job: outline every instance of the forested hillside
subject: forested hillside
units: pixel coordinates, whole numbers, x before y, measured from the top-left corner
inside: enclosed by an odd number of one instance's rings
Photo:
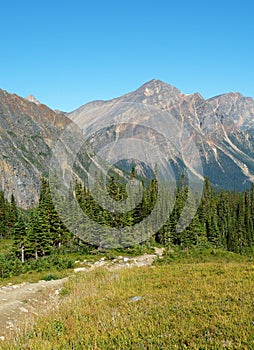
[[[27,211],[17,208],[13,195],[10,204],[4,197],[3,191],[0,195],[0,242],[9,241],[9,247],[7,251],[0,253],[0,278],[14,274],[18,274],[28,269],[50,261],[65,267],[72,264],[68,259],[68,253],[82,249],[91,250],[105,250],[110,241],[110,236],[104,237],[89,224],[83,228],[87,233],[86,237],[93,238],[94,245],[89,241],[82,240],[79,236],[70,232],[61,220],[55,208],[51,197],[49,184],[46,179],[42,179],[39,204]],[[168,213],[168,220],[158,232],[151,237],[144,232],[142,233],[133,231],[131,236],[122,236],[118,247],[128,247],[136,244],[134,233],[144,238],[140,244],[145,245],[159,243],[167,247],[173,248],[177,246],[183,249],[207,245],[242,254],[252,251],[254,246],[254,186],[244,192],[214,191],[208,179],[205,180],[202,198],[197,211],[191,223],[182,231],[177,231],[177,224],[188,195],[189,188],[183,181],[178,187],[175,194],[175,203],[172,211]],[[81,208],[92,221],[99,223],[101,227],[112,228],[135,227],[135,224],[143,220],[153,210],[157,197],[157,184],[155,179],[148,182],[143,182],[143,197],[141,203],[133,209],[125,213],[110,213],[97,204],[89,190],[76,181],[73,185],[73,190]],[[119,176],[111,176],[108,183],[108,191],[113,200],[121,202],[126,196],[126,189]],[[162,208],[158,208],[157,215],[160,216]],[[165,187],[165,193],[170,191],[170,187]],[[99,188],[98,183],[94,185]],[[68,218],[68,208],[66,214]]]

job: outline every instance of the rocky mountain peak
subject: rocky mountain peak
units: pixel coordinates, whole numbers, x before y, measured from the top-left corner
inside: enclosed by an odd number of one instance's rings
[[[30,102],[32,102],[38,105],[42,104],[41,103],[40,101],[35,98],[32,94],[31,94],[27,96],[26,99],[27,100]]]
[[[195,99],[200,100],[204,100],[204,97],[198,92],[197,92],[192,95]]]
[[[179,140],[181,139],[183,130],[187,130],[198,149],[202,160],[204,175],[210,178],[212,185],[228,189],[242,189],[248,187],[254,178],[254,100],[237,92],[231,92],[208,99],[204,99],[198,92],[191,94],[185,94],[173,86],[156,79],[151,79],[136,90],[113,100],[97,103],[95,108],[94,104],[87,104],[68,114],[69,118],[81,125],[85,126],[93,121],[98,122],[102,116],[109,115],[117,121],[120,115],[128,120],[128,116],[135,116],[136,123],[143,120],[144,114],[137,113],[137,109],[143,110],[141,105],[151,106],[158,110],[158,118],[160,114],[159,110],[163,110],[180,122]],[[182,162],[181,157],[175,160],[176,167],[181,167]]]
[[[228,103],[234,104],[238,102],[236,101],[242,100],[240,99],[245,98],[241,93],[237,92],[231,92],[223,94],[222,94],[212,97],[207,100],[209,103],[224,104],[230,104]]]
[[[151,79],[153,80],[147,82],[140,87],[136,90],[123,96],[120,98],[122,102],[132,102],[153,105],[162,108],[167,108],[171,105],[179,101],[183,95],[180,90],[166,83],[156,79]]]
[[[33,205],[37,202],[40,185],[40,180],[42,176],[47,177],[49,171],[49,167],[52,151],[52,146],[54,143],[70,123],[70,120],[62,114],[57,114],[46,106],[42,104],[32,103],[32,100],[22,98],[15,94],[10,94],[3,90],[0,90],[0,128],[1,132],[0,143],[0,189],[5,192],[6,197],[10,199],[13,193],[19,206],[26,207]]]
[[[0,155],[0,187],[9,199],[13,192],[19,205],[25,207],[32,205],[38,200],[38,196],[41,176],[47,177],[54,143],[72,121],[80,125],[85,125],[100,122],[100,118],[110,115],[114,120],[119,121],[119,116],[132,121],[135,116],[135,124],[142,123],[147,117],[146,111],[152,109],[145,106],[152,106],[158,113],[156,117],[160,118],[160,110],[165,111],[180,122],[179,139],[182,140],[182,131],[186,129],[198,148],[203,164],[204,175],[209,177],[213,185],[228,189],[242,189],[248,187],[254,180],[254,101],[251,97],[245,97],[238,93],[233,92],[221,95],[205,100],[199,93],[185,94],[173,86],[156,79],[153,79],[135,90],[122,96],[109,101],[95,101],[85,104],[74,111],[65,115],[60,111],[53,111],[30,95],[25,99],[0,89],[0,147],[2,151]],[[75,153],[75,140],[82,136],[75,132],[67,135],[71,141],[65,148]],[[174,155],[174,166],[178,174],[183,173],[181,153]],[[115,133],[111,131],[106,137],[114,139],[115,135],[120,135],[117,129]],[[161,140],[160,147],[168,147],[168,143]],[[139,129],[139,137],[149,137],[146,133],[142,134]],[[83,164],[78,166],[83,169]],[[102,143],[106,140],[102,138]]]
[[[180,90],[179,90],[173,86],[162,81],[157,79],[151,79],[153,80],[147,82],[144,84],[137,90],[135,91],[143,92],[144,96],[148,97],[149,96],[157,95],[163,93],[167,93],[168,97],[176,96],[177,95],[181,94]]]

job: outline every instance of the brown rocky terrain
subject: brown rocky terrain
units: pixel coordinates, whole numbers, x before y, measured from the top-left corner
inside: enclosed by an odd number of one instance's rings
[[[155,138],[158,145],[164,149],[164,154],[171,153],[168,158],[175,173],[179,175],[184,171],[184,167],[192,167],[191,163],[186,161],[180,151],[175,153],[170,144],[159,138],[146,129],[140,130],[137,126],[144,121],[148,121],[151,113],[157,118],[155,126],[168,131],[167,116],[174,118],[179,122],[174,137],[181,139],[181,147],[188,150],[189,140],[195,143],[202,161],[203,175],[209,177],[213,185],[225,189],[237,189],[241,190],[250,186],[254,178],[254,100],[239,93],[229,93],[211,98],[206,100],[198,93],[187,95],[182,93],[174,87],[158,80],[152,80],[133,92],[109,101],[95,101],[84,105],[71,113],[65,114],[59,111],[54,111],[37,101],[33,96],[25,99],[0,89],[0,187],[9,199],[13,192],[19,206],[26,208],[36,203],[38,199],[41,176],[48,177],[53,148],[64,131],[69,130],[63,139],[63,155],[64,171],[72,166],[67,159],[70,154],[75,155],[76,149],[81,143],[76,141],[82,137],[82,131],[74,127],[75,123],[84,128],[98,121],[98,125],[109,116],[114,122],[127,120],[136,125],[133,130],[129,130],[128,126],[112,127],[104,132],[97,132],[94,138],[89,138],[90,146],[97,151],[101,146],[113,141],[131,132],[135,137],[149,141]],[[85,154],[86,150],[82,148],[82,152],[75,159],[76,163],[73,171],[81,177],[88,159]],[[146,174],[142,164],[137,164],[137,173]],[[188,130],[188,137],[184,139],[184,130]],[[134,149],[138,154],[143,152],[139,149]],[[123,164],[127,169],[129,164]]]
[[[186,130],[188,134],[187,138],[192,139],[197,147],[202,160],[203,174],[209,178],[213,185],[226,189],[237,189],[241,190],[249,186],[254,179],[254,99],[234,92],[221,95],[206,100],[198,93],[186,95],[174,87],[158,80],[152,80],[134,91],[118,98],[108,101],[95,101],[84,105],[67,115],[75,122],[86,130],[88,125],[103,125],[102,121],[108,118],[116,122],[126,120],[140,124],[152,118],[156,119],[156,127],[162,130],[171,127],[167,123],[167,118],[175,118],[179,124],[178,128],[174,128],[176,132],[175,138],[179,138],[183,148],[188,146],[188,141],[182,138]],[[172,166],[181,173],[182,169],[182,163],[186,163],[181,154],[174,154],[171,158],[173,162]],[[119,136],[119,130],[111,128],[111,142],[116,140]],[[153,135],[144,129],[140,139],[151,140]],[[157,139],[162,146],[165,141]],[[104,137],[102,144],[107,142]],[[100,148],[99,144],[94,146]],[[184,164],[188,167],[191,164]]]
[[[8,93],[0,89],[0,189],[3,190],[8,198],[14,194],[19,205],[23,207],[27,207],[34,204],[38,199],[40,180],[42,176],[48,177],[49,166],[52,153],[52,148],[54,144],[65,129],[71,122],[67,117],[62,114],[57,114],[45,105],[31,102],[16,95]]]

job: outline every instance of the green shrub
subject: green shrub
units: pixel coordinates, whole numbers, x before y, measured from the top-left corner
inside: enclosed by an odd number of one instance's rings
[[[181,249],[178,247],[174,247],[174,250],[165,251],[163,257],[156,260],[155,264],[161,265],[168,264],[175,262],[180,263],[193,263],[208,262],[219,261],[224,262],[239,261],[237,262],[246,261],[253,261],[254,257],[241,255],[236,253],[230,252],[219,248],[203,247],[198,247],[186,249]]]
[[[48,274],[48,275],[42,278],[42,280],[46,281],[55,280],[59,279],[58,276],[57,276],[53,274]]]

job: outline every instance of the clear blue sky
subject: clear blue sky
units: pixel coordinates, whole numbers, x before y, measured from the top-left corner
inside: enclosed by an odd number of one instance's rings
[[[80,0],[67,1],[63,0],[21,1],[1,1],[0,24],[1,37],[0,46],[0,88],[20,95],[24,97],[31,93],[37,98],[51,107],[70,111],[91,100],[98,99],[109,99],[136,89],[145,82],[154,78],[160,79],[177,87],[184,93],[200,92],[206,98],[225,92],[238,91],[248,96],[254,97],[254,0],[231,1],[227,0],[200,1],[196,0],[182,1],[161,0],[95,1]]]

